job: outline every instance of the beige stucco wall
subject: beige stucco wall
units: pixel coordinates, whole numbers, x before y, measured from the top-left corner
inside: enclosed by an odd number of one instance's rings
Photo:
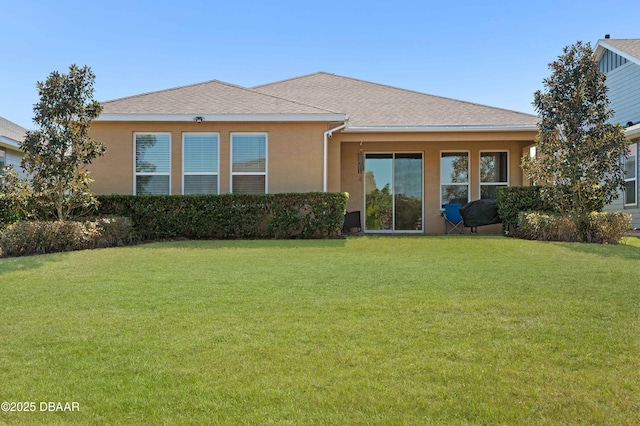
[[[322,191],[323,183],[323,135],[328,123],[228,123],[142,122],[136,123],[126,122],[96,122],[92,123],[91,136],[107,145],[107,152],[103,157],[96,159],[89,168],[95,179],[93,190],[98,194],[133,194],[133,135],[137,132],[169,132],[171,136],[171,188],[172,194],[180,194],[182,185],[182,133],[187,132],[219,133],[219,171],[220,193],[230,193],[230,135],[234,132],[267,132],[267,153],[268,193]]]
[[[180,194],[182,183],[182,133],[187,132],[216,132],[220,135],[219,169],[220,193],[230,193],[230,135],[234,132],[265,132],[268,136],[267,149],[268,193],[323,191],[323,132],[336,125],[328,123],[226,123],[154,122],[126,123],[98,121],[94,123],[91,132],[92,136],[108,145],[105,156],[96,159],[90,168],[95,178],[94,191],[99,194],[131,194],[133,190],[133,136],[135,132],[167,132],[171,134],[172,161],[171,166],[171,194]],[[430,133],[335,133],[328,141],[328,191],[341,191],[350,193],[348,211],[360,210],[364,216],[364,174],[357,173],[358,151],[385,153],[410,152],[422,153],[424,162],[424,231],[429,234],[442,234],[444,227],[440,212],[440,154],[444,151],[468,151],[470,155],[470,199],[479,199],[479,168],[480,152],[486,150],[509,151],[509,185],[522,185],[524,181],[520,163],[523,151],[532,144],[536,136],[535,132],[462,132]],[[500,232],[500,225],[478,229],[483,234]]]
[[[340,134],[338,139],[330,141],[330,152],[340,151],[341,164],[340,177],[340,190],[350,193],[347,211],[360,210],[364,222],[364,174],[357,174],[358,153],[361,147],[364,153],[386,153],[411,152],[423,154],[423,169],[424,210],[423,225],[426,234],[442,234],[444,230],[443,220],[440,214],[440,154],[444,151],[468,151],[470,155],[470,201],[479,199],[480,183],[480,152],[496,150],[509,152],[509,185],[523,185],[523,176],[520,166],[523,149],[532,144],[537,132],[460,132],[458,133],[400,133],[390,134],[382,133]],[[479,228],[480,233],[485,234],[502,232],[499,225]]]

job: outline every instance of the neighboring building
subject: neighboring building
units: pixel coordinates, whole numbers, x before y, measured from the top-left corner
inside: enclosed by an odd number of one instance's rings
[[[11,165],[20,176],[25,176],[24,172],[20,164],[23,154],[19,146],[19,142],[23,141],[27,130],[24,128],[0,116],[0,174],[2,174],[5,167]]]
[[[626,127],[625,134],[630,141],[630,154],[625,160],[625,171],[626,189],[611,205],[607,206],[607,210],[628,212],[632,214],[632,228],[640,228],[640,210],[639,206],[640,190],[638,183],[639,168],[638,163],[638,156],[640,140],[640,39],[611,39],[607,37],[598,41],[595,48],[595,56],[598,61],[599,69],[607,74],[608,97],[611,103],[611,107],[614,111],[614,115],[611,121],[619,123]]]
[[[123,194],[266,193],[324,191],[341,191],[350,193],[348,211],[361,211],[365,232],[442,233],[444,228],[440,212],[446,202],[466,202],[483,198],[494,198],[497,186],[523,185],[523,174],[520,165],[522,154],[532,146],[537,134],[537,116],[417,92],[336,75],[321,72],[246,89],[217,80],[104,102],[104,111],[91,127],[92,137],[107,144],[107,154],[95,160],[90,169],[95,177],[94,190],[100,194],[119,193]],[[500,232],[500,226],[495,224],[484,232]]]

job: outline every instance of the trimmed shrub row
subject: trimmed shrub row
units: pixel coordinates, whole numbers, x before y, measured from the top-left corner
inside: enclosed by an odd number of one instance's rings
[[[130,220],[125,217],[105,217],[90,221],[21,221],[7,226],[0,234],[0,256],[20,256],[115,246],[129,242],[132,225]]]
[[[498,209],[498,213],[500,217],[505,225],[517,225],[519,220],[519,214],[522,212],[530,212],[534,211],[541,212],[552,212],[553,210],[548,204],[543,201],[541,194],[543,187],[537,186],[514,186],[510,187],[501,187],[497,188],[496,204]]]
[[[233,194],[209,195],[158,195],[142,196],[120,195],[99,196],[98,215],[112,215],[131,217],[135,239],[143,240],[167,239],[180,237],[192,239],[244,239],[273,238],[277,239],[300,238],[320,238],[338,236],[343,223],[348,193],[288,193],[284,194],[249,195]]]
[[[578,242],[608,244],[618,244],[630,229],[631,214],[616,212],[594,212],[583,218],[575,218],[554,214],[539,212],[521,212],[518,220],[517,237],[532,240],[555,241]]]

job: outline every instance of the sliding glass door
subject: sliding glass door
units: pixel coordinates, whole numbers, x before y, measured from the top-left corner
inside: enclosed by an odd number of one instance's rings
[[[421,153],[386,153],[384,154],[366,154],[365,159],[365,230],[377,232],[419,232],[423,230],[422,218],[423,214],[423,162]]]

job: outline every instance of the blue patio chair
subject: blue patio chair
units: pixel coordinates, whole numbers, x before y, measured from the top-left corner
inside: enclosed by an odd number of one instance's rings
[[[452,232],[457,230],[460,234],[464,234],[463,223],[464,225],[463,219],[460,213],[460,209],[463,205],[456,203],[444,204],[444,210],[441,214],[445,221],[445,234],[451,234]]]

